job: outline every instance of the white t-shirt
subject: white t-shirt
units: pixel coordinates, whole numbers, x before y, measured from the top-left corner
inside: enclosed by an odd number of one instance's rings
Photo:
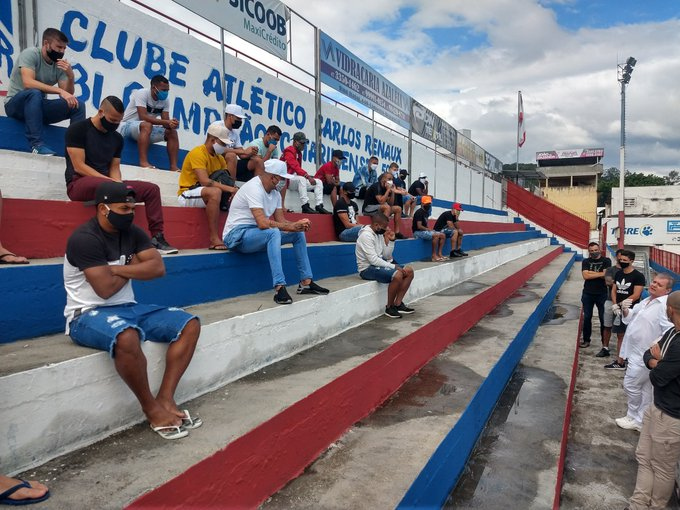
[[[240,135],[242,130],[238,129],[228,129],[227,127],[228,139],[232,142],[227,144],[227,149],[233,149],[242,148],[241,137]],[[212,122],[210,126],[215,125],[226,127],[223,120]]]
[[[223,232],[223,238],[230,230],[239,225],[255,225],[257,224],[251,210],[253,208],[259,208],[263,210],[266,217],[270,217],[278,209],[282,207],[281,196],[275,189],[268,193],[264,188],[260,177],[256,176],[243,185],[237,192],[233,198],[230,207],[226,223]]]
[[[131,93],[129,102],[123,117],[122,122],[132,121],[136,121],[140,120],[137,111],[137,107],[141,107],[145,108],[149,114],[155,117],[160,117],[162,112],[169,112],[170,99],[162,100],[154,100],[150,89],[138,89]]]

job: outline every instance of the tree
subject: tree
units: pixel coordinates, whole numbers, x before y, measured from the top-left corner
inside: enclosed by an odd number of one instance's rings
[[[671,170],[668,175],[664,178],[666,181],[666,185],[675,185],[680,184],[680,172],[676,170]]]

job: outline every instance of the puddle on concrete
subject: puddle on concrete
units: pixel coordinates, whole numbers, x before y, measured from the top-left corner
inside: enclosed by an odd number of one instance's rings
[[[578,320],[580,312],[580,308],[576,306],[568,304],[556,303],[549,308],[540,325],[546,325],[550,326],[555,325],[560,325],[569,320]]]
[[[529,288],[522,287],[511,295],[506,302],[511,302],[520,303],[532,301],[540,301],[540,298],[538,294],[528,289]]]
[[[471,281],[465,281],[460,283],[436,293],[435,295],[440,296],[455,296],[474,295],[479,293],[483,289],[487,288],[487,285]]]
[[[559,441],[561,436],[564,404],[565,383],[552,373],[536,368],[519,365],[499,401],[457,485],[444,507],[451,509],[480,509],[541,507],[550,495],[538,495],[538,481],[541,471],[554,468],[555,459],[548,442]]]
[[[506,317],[510,316],[514,313],[509,306],[504,302],[496,307],[488,313],[488,316],[493,317]]]

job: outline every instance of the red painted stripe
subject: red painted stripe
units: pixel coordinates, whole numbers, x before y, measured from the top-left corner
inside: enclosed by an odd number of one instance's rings
[[[403,383],[434,357],[478,322],[481,318],[506,299],[530,278],[562,253],[562,248],[557,248],[510,277],[487,289],[471,299],[392,345],[383,351],[304,398],[168,482],[133,502],[127,509],[255,508],[300,473],[334,441],[341,436],[355,423],[368,415],[395,392]]]
[[[560,455],[558,459],[558,471],[556,480],[555,491],[553,506],[553,510],[559,510],[564,471],[567,449],[571,416],[573,404],[573,396],[575,388],[576,378],[578,369],[579,349],[579,338],[581,337],[583,322],[583,312],[581,312],[576,340],[576,345],[573,360],[570,384],[566,402],[561,443]]]

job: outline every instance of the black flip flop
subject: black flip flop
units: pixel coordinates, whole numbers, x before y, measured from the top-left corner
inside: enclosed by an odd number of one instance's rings
[[[5,260],[5,258],[9,256],[18,257],[15,253],[8,252],[1,255],[0,256],[0,265],[4,264],[5,265],[22,265],[29,264],[29,261],[15,262],[10,262]]]

